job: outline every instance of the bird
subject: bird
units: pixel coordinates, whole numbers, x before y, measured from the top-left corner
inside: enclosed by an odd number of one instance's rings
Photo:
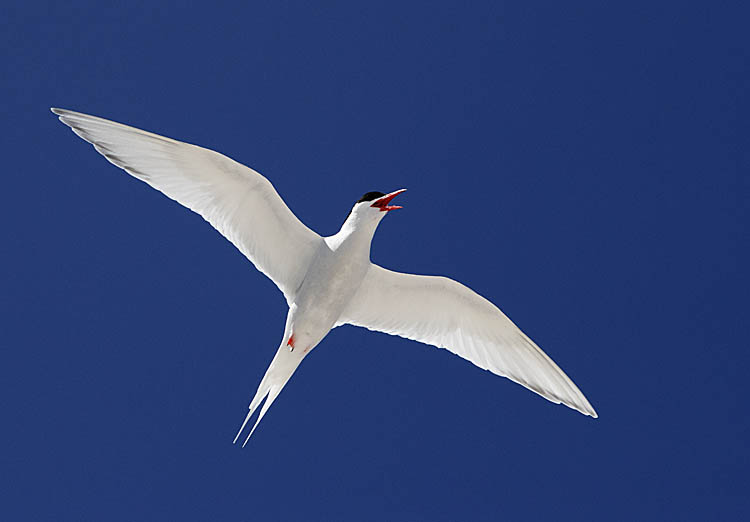
[[[59,108],[50,109],[60,120],[113,164],[196,213],[209,222],[281,290],[289,308],[280,344],[250,403],[245,419],[234,440],[236,444],[254,413],[260,411],[242,446],[246,445],[267,412],[302,361],[335,327],[349,324],[443,348],[492,373],[510,379],[554,403],[562,404],[596,419],[597,412],[570,378],[492,302],[455,280],[441,276],[408,274],[392,271],[371,262],[371,241],[383,217],[402,207],[391,202],[406,189],[389,192],[369,191],[356,201],[338,233],[323,238],[303,224],[286,205],[269,180],[256,171],[217,152],[98,117]]]

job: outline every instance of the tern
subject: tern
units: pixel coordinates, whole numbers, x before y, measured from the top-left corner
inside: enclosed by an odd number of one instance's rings
[[[235,444],[255,411],[263,404],[243,447],[304,358],[337,326],[349,324],[402,337],[449,350],[481,368],[514,381],[554,403],[561,403],[595,419],[598,414],[572,380],[527,336],[491,302],[460,283],[446,277],[407,274],[392,271],[370,262],[371,242],[379,223],[389,212],[403,207],[390,204],[405,188],[388,193],[366,192],[354,205],[338,233],[324,238],[308,228],[290,211],[269,180],[257,172],[217,152],[90,115],[52,107],[53,114],[112,163],[205,218],[282,291],[289,307],[281,343],[249,406],[249,411],[235,439]]]

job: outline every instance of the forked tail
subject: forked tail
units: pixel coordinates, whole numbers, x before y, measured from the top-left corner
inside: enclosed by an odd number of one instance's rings
[[[282,343],[265,374],[249,407],[249,411],[233,442],[236,443],[258,406],[263,402],[263,406],[253,427],[241,447],[246,445],[261,420],[290,378],[306,354],[303,350],[291,350],[286,344]]]

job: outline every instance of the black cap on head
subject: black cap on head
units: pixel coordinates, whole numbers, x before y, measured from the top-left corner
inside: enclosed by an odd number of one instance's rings
[[[357,202],[357,203],[376,200],[377,199],[381,197],[385,196],[385,194],[381,192],[374,191],[364,194]]]

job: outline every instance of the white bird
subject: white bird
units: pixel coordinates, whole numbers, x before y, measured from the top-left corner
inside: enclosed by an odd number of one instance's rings
[[[388,270],[370,262],[370,244],[379,223],[388,212],[402,207],[389,204],[403,189],[386,194],[370,191],[357,201],[337,234],[323,238],[305,226],[288,208],[268,180],[259,173],[219,153],[97,117],[62,109],[52,108],[61,121],[115,165],[202,216],[241,251],[260,270],[274,282],[284,294],[289,307],[284,331],[279,347],[256,392],[235,442],[260,404],[266,399],[243,447],[302,360],[335,326],[350,324],[411,339],[448,350],[497,375],[504,376],[555,403],[562,403],[588,416],[598,417],[593,407],[567,375],[495,305],[462,284],[446,277],[405,274]]]

